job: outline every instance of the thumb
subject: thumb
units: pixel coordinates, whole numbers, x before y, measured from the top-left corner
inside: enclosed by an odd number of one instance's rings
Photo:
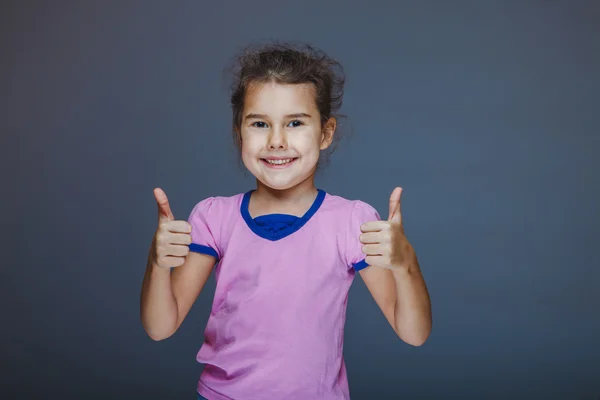
[[[154,194],[158,207],[159,220],[165,218],[169,221],[173,221],[174,217],[171,211],[168,199],[164,191],[159,188],[154,189]]]
[[[400,203],[402,192],[402,187],[396,187],[392,193],[390,197],[389,204],[389,212],[388,221],[394,220],[399,221],[401,218],[401,208]]]

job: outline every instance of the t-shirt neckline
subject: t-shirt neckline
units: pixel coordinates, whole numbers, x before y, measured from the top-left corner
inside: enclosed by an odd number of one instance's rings
[[[291,235],[296,232],[305,225],[318,210],[322,204],[326,196],[326,192],[320,189],[317,189],[318,192],[316,197],[311,206],[302,217],[298,217],[290,226],[290,227],[282,231],[274,232],[264,229],[261,225],[257,224],[250,214],[248,208],[251,195],[255,190],[251,190],[245,193],[241,202],[240,211],[243,218],[249,228],[257,235],[267,240],[276,241]],[[280,216],[287,216],[280,214],[268,214],[259,217],[271,216],[275,217]]]

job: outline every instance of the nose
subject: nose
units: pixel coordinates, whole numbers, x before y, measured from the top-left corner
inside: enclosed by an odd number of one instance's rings
[[[287,147],[287,139],[285,134],[282,129],[275,127],[277,128],[272,129],[268,137],[268,141],[267,146],[269,150],[285,150]]]

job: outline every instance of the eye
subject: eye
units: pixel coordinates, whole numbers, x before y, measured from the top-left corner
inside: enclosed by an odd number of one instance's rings
[[[261,121],[256,121],[258,122],[254,122],[251,126],[259,128],[264,128],[268,125],[265,122]]]
[[[298,120],[293,120],[295,121],[291,121],[289,125],[288,123],[288,126],[297,127],[305,124],[303,122]]]

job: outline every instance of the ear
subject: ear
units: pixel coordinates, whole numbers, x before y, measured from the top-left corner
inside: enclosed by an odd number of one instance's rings
[[[328,148],[332,143],[336,128],[337,122],[334,117],[330,117],[323,126],[322,130],[320,150],[324,150]]]

